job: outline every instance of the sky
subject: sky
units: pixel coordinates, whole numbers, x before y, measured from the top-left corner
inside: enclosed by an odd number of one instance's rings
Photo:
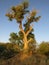
[[[35,38],[38,43],[42,42],[43,41],[48,42],[49,40],[49,0],[29,0],[29,4],[30,2],[28,10],[29,9],[30,10],[35,9],[39,11],[37,15],[40,15],[41,17],[41,19],[37,22],[39,23],[34,23],[34,32],[33,33],[35,34]],[[15,6],[21,3],[23,0],[0,0],[0,42],[8,42],[9,40],[8,41],[10,33],[13,32],[18,32],[19,30],[18,24],[17,24],[15,20],[14,19],[11,23],[5,15],[9,10],[12,6]]]

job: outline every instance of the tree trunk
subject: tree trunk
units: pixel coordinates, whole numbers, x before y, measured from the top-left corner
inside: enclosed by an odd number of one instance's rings
[[[25,53],[26,52],[28,51],[28,45],[27,36],[25,34],[23,41],[24,45],[23,49]]]
[[[27,38],[28,34],[31,32],[32,28],[32,26],[30,26],[28,32],[27,30],[26,34],[22,27],[22,23],[20,23],[20,27],[19,25],[20,30],[23,34],[24,35],[23,42],[24,45],[23,50],[25,52],[27,52],[29,48],[28,46],[28,42],[29,44],[32,40],[32,39],[31,37],[28,41]]]

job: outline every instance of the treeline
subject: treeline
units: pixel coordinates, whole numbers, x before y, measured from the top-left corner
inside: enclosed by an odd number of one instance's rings
[[[0,65],[28,65],[29,64],[29,65],[32,65],[33,64],[33,65],[43,65],[44,64],[44,65],[49,65],[49,42],[42,42],[42,43],[40,43],[39,45],[36,44],[36,46],[33,45],[33,48],[32,49],[31,48],[29,48],[30,50],[29,50],[29,53],[25,55],[24,53],[22,53],[22,50],[21,47],[19,47],[17,44],[14,43],[0,43]],[[27,55],[27,57],[22,60],[20,58],[22,58],[25,57]],[[31,52],[31,53],[30,53]],[[24,56],[23,56],[24,55]]]
[[[0,59],[4,58],[2,59],[8,59],[14,56],[22,51],[21,46],[20,48],[17,44],[11,43],[0,43]],[[32,50],[32,53],[37,53],[41,55],[45,55],[48,59],[49,57],[49,42],[41,42],[43,43],[38,44],[40,45],[32,46],[32,49],[31,47],[29,48],[31,52]]]

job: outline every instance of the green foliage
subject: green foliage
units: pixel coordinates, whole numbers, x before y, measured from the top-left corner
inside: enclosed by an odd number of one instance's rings
[[[16,43],[16,40],[18,40],[18,36],[17,33],[12,32],[10,35],[10,39],[9,37],[10,42],[15,43]]]
[[[28,18],[27,16],[27,20],[29,23],[36,22],[42,17],[40,16],[35,16],[37,15],[37,11],[35,10],[34,10],[30,12]]]
[[[23,34],[20,30],[18,34],[13,32],[10,34],[10,36],[9,41],[14,44],[18,45],[20,49],[23,47],[22,38],[23,40]]]
[[[30,39],[30,37],[34,39],[34,37],[35,37],[33,33],[29,33],[28,37],[27,35],[28,39]]]
[[[43,42],[39,45],[38,52],[47,56],[49,56],[49,42]]]
[[[24,15],[30,11],[27,10],[28,6],[28,2],[23,2],[23,3],[17,6],[13,6],[11,9],[11,12],[5,15],[9,17],[9,20],[16,19],[19,24],[21,20],[22,21],[24,19]]]
[[[6,59],[13,57],[15,54],[18,54],[20,50],[19,49],[17,45],[15,44],[8,43],[4,44],[5,43],[0,43],[0,59],[3,59],[1,58]]]
[[[20,31],[18,33],[19,35],[19,39],[22,40],[24,36],[22,32]]]

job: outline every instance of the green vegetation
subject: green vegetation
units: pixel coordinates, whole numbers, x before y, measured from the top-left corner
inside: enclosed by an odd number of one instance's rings
[[[19,50],[16,44],[6,43],[7,44],[1,43],[0,44],[0,59],[7,59],[12,57],[16,54],[19,53]]]
[[[12,21],[14,18],[19,25],[19,32],[17,33],[14,32],[10,33],[10,37],[9,40],[11,42],[5,43],[0,43],[0,65],[44,65],[42,64],[46,65],[49,65],[49,42],[43,42],[39,45],[37,45],[34,33],[32,32],[34,31],[33,26],[33,22],[37,22],[40,18],[42,16],[37,16],[37,14],[36,16],[37,12],[38,11],[34,10],[30,12],[28,9],[29,3],[25,1],[26,2],[24,2],[17,6],[14,6],[12,7],[10,12],[5,15],[10,19],[8,20]],[[27,16],[26,17],[25,23],[22,23],[25,16],[25,14],[29,15]]]
[[[29,64],[29,65],[32,65],[33,64],[33,65],[43,65],[44,64],[44,65],[49,65],[49,50],[48,49],[49,49],[49,46],[48,46],[49,45],[49,42],[43,42],[36,48],[36,52],[33,52],[34,50],[31,52],[25,55],[22,51],[20,52],[20,49],[18,48],[17,44],[13,44],[13,43],[6,43],[5,45],[4,43],[0,43],[0,65],[14,65],[15,64],[15,65],[28,65]],[[21,58],[24,57],[24,59]],[[26,56],[25,58],[24,56]],[[23,55],[24,54],[24,56]]]
[[[39,46],[37,50],[38,52],[38,53],[46,55],[48,58],[49,54],[49,42],[42,42]]]

